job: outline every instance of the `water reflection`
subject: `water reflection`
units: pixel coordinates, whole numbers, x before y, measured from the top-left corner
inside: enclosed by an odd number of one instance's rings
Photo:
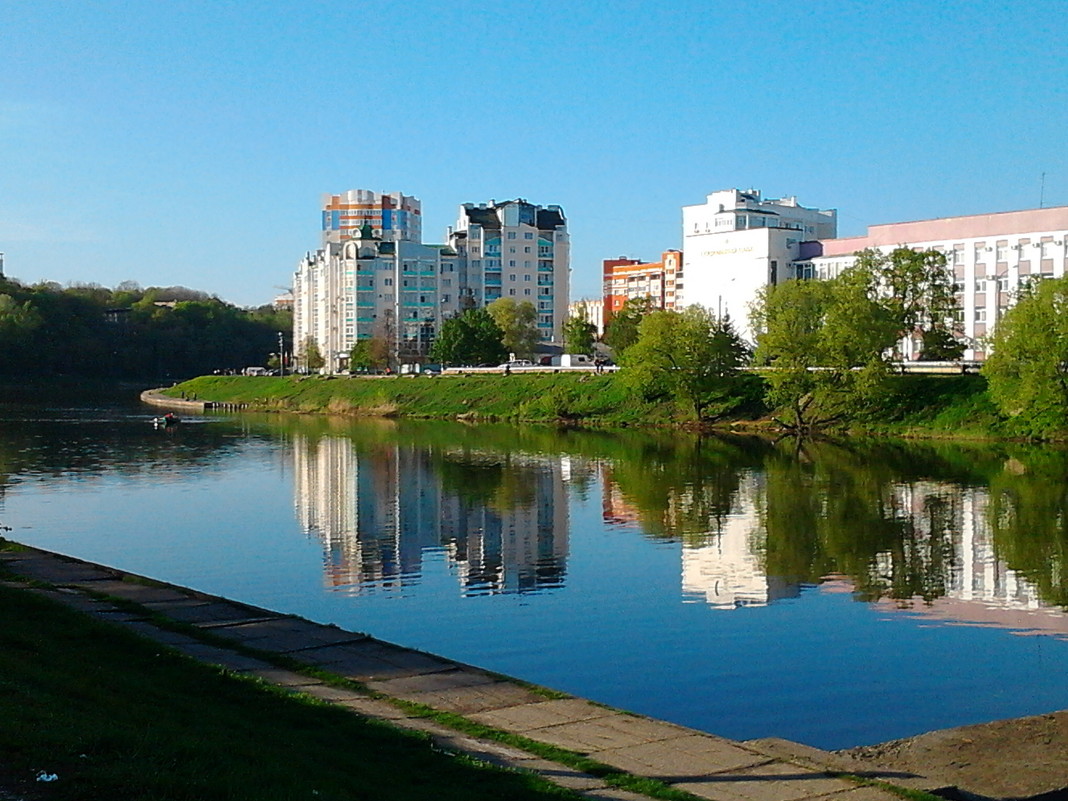
[[[298,435],[294,440],[296,507],[301,527],[324,544],[327,585],[354,593],[400,588],[420,581],[428,554],[445,559],[463,595],[535,592],[562,586],[566,576],[572,495],[586,495],[591,484],[601,486],[602,521],[611,529],[636,530],[653,539],[679,543],[681,598],[719,609],[759,606],[799,596],[804,587],[832,581],[862,600],[978,624],[1060,631],[1065,617],[1052,607],[1066,603],[1063,579],[1068,471],[1063,452],[1023,448],[1011,453],[989,448],[814,444],[801,450],[756,439],[630,436],[562,454],[510,447],[506,438],[477,445],[463,438],[426,443],[418,429],[379,428],[374,436]]]
[[[302,529],[324,543],[327,584],[354,592],[402,587],[419,579],[427,552],[443,551],[464,595],[538,591],[562,585],[565,576],[569,528],[568,501],[565,483],[571,460],[454,449],[424,448],[411,443],[381,442],[361,446],[347,438],[298,436],[294,442],[296,509]]]

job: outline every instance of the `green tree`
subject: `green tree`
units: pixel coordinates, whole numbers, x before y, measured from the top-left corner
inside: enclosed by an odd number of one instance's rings
[[[315,371],[320,369],[326,364],[317,341],[313,337],[309,336],[301,344],[297,356],[298,364],[310,371]]]
[[[603,340],[613,351],[618,358],[632,345],[638,340],[638,328],[643,318],[654,310],[654,303],[652,298],[646,296],[627,299],[619,311],[612,315],[606,324]]]
[[[356,341],[352,346],[349,353],[349,370],[353,372],[364,372],[370,370],[375,366],[373,362],[371,343],[370,339],[362,339]]]
[[[878,289],[868,271],[854,268],[829,281],[791,281],[765,288],[754,305],[752,323],[757,335],[756,362],[767,366],[768,405],[788,414],[780,423],[789,430],[801,434],[841,422],[857,414],[882,391],[888,368],[884,354],[896,340],[899,325],[888,307],[877,300]]]
[[[508,354],[503,343],[504,333],[485,307],[468,310],[444,321],[430,351],[431,358],[444,364],[478,364],[487,363],[496,364],[505,360]]]
[[[583,316],[573,316],[566,321],[563,328],[563,334],[566,353],[585,354],[591,353],[596,336],[597,328]]]
[[[655,311],[645,316],[639,325],[637,341],[622,356],[628,380],[647,395],[673,394],[686,399],[698,421],[718,419],[733,411],[746,400],[738,370],[749,360],[749,349],[735,331],[729,319],[717,317],[703,307],[691,306],[683,311]]]
[[[952,326],[959,307],[956,301],[952,281],[944,254],[934,250],[918,251],[900,246],[888,253],[873,249],[862,250],[857,255],[854,269],[869,273],[878,288],[878,298],[897,322],[899,338],[920,336],[923,342],[921,353],[926,354],[923,358],[931,360],[954,353]],[[963,354],[963,344],[958,348]]]
[[[1022,433],[1042,436],[1068,428],[1068,277],[1044,281],[1024,288],[1018,301],[1000,321],[992,339],[992,353],[983,366],[983,374],[987,377],[990,395],[1000,412],[1015,421]]]
[[[528,301],[517,303],[512,298],[500,298],[489,304],[486,310],[503,333],[502,341],[507,353],[514,353],[517,358],[532,358],[540,338],[537,326],[537,312],[533,304]]]

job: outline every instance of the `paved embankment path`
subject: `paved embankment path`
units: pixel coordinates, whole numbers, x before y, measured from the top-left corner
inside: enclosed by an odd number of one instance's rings
[[[0,566],[14,574],[49,585],[35,590],[95,617],[109,620],[206,663],[256,677],[401,727],[425,732],[442,748],[471,754],[493,764],[535,772],[590,799],[637,801],[646,797],[606,785],[603,780],[499,742],[471,737],[407,710],[388,699],[399,699],[454,713],[487,726],[573,751],[634,775],[655,778],[700,798],[724,801],[887,801],[900,798],[885,790],[832,775],[805,757],[824,753],[774,739],[747,744],[612,709],[573,697],[552,699],[520,683],[483,670],[359,634],[176,587],[152,582],[109,568],[34,549],[0,550]],[[154,625],[146,614],[99,599],[103,596],[131,601],[156,614],[261,653],[262,659]],[[273,654],[356,681],[387,698],[335,687],[270,662]],[[872,776],[898,784],[911,784],[905,776]]]

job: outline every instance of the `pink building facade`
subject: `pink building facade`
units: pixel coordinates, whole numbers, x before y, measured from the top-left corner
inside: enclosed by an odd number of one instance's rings
[[[965,359],[983,360],[988,350],[988,339],[998,321],[1013,304],[1022,285],[1037,280],[1060,277],[1065,274],[1068,239],[1068,210],[1068,206],[1021,211],[945,218],[870,226],[866,236],[825,240],[805,244],[801,259],[795,261],[796,277],[830,279],[853,264],[858,251],[871,248],[887,252],[899,247],[943,252],[952,275],[960,310],[958,331],[966,344]],[[918,341],[906,340],[902,343],[903,357],[909,359],[918,356]]]

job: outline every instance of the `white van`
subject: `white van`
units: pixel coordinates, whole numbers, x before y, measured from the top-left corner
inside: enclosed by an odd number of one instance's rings
[[[257,366],[250,366],[243,369],[243,374],[247,376],[264,376],[268,375],[268,371],[266,368]]]

